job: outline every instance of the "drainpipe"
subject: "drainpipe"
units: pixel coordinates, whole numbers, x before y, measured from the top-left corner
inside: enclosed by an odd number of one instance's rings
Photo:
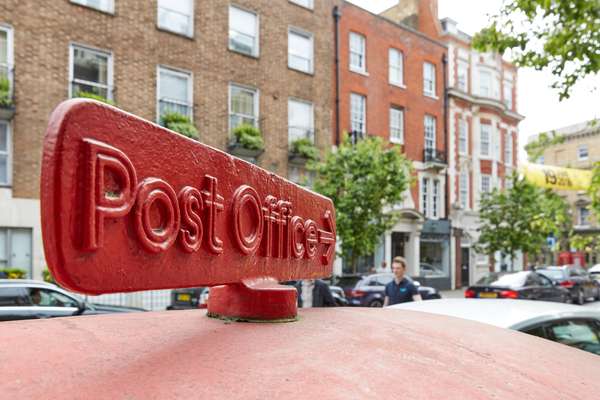
[[[335,102],[335,145],[339,147],[341,134],[340,131],[340,48],[339,43],[340,29],[339,22],[342,15],[341,11],[338,6],[333,7],[334,29],[335,57],[334,64],[335,62],[335,83],[336,87]]]
[[[444,95],[443,102],[444,135],[444,147],[446,155],[446,159],[448,164],[448,168],[446,170],[446,192],[445,211],[446,219],[449,219],[450,186],[450,182],[449,165],[450,161],[448,128],[449,122],[449,116],[448,109],[449,105],[448,86],[447,55],[445,53],[442,57],[443,69]]]

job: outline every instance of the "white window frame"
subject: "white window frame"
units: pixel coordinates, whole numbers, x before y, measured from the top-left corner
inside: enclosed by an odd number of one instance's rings
[[[241,54],[257,58],[260,56],[260,15],[256,12],[240,6],[232,4],[230,4],[228,10],[228,46],[229,50]],[[246,53],[235,48],[231,46],[231,39],[230,32],[232,31],[231,22],[231,9],[234,8],[243,12],[254,15],[256,19],[256,24],[254,40],[255,47],[252,53]]]
[[[161,99],[160,94],[160,80],[161,72],[164,72],[178,76],[187,78],[188,90],[188,95],[187,104],[184,104],[179,101],[169,101],[175,104],[189,107],[188,116],[190,121],[194,121],[193,116],[193,97],[193,74],[192,72],[165,66],[161,65],[157,65],[156,74],[156,121],[158,123],[160,123],[160,103]]]
[[[170,27],[165,25],[161,25],[160,18],[161,8],[169,12],[177,14],[185,15],[171,9],[168,9],[159,5],[159,0],[155,3],[157,4],[157,26],[161,29],[175,34],[182,35],[188,37],[194,37],[194,28],[195,6],[195,0],[189,0],[191,6],[190,15],[188,16],[189,20],[189,25],[186,33],[181,32]]]
[[[356,131],[361,133],[364,135],[367,131],[367,97],[363,95],[355,93],[350,93],[350,121],[351,131]],[[355,107],[353,107],[353,99],[360,99],[360,109],[361,115],[355,115]],[[363,130],[354,130],[355,123],[358,124],[362,124]]]
[[[514,109],[513,108],[513,86],[512,82],[505,81],[503,84],[503,93],[504,103],[506,107],[510,110]]]
[[[404,109],[400,107],[392,106],[391,105],[389,114],[390,124],[390,128],[389,139],[391,143],[400,144],[404,144]],[[392,116],[394,112],[398,112],[399,118],[399,126],[394,126],[393,123],[394,119]]]
[[[512,133],[510,132],[506,132],[505,139],[505,153],[504,155],[505,159],[504,161],[507,166],[512,166],[513,164],[513,146]]]
[[[228,131],[230,135],[232,131],[231,121],[232,113],[232,92],[233,88],[237,88],[243,90],[254,93],[255,99],[253,106],[255,115],[252,118],[254,122],[255,127],[259,128],[260,94],[259,89],[252,87],[231,82],[230,82],[228,86]],[[249,117],[246,115],[240,114],[235,114],[245,117]]]
[[[430,62],[425,61],[423,64],[423,94],[429,97],[436,98],[436,65]]]
[[[439,211],[441,200],[440,179],[432,179],[432,193],[431,216],[432,219],[438,219],[440,215]]]
[[[431,179],[425,176],[421,178],[420,192],[421,204],[421,211],[424,216],[427,217],[429,216],[429,206],[430,200],[429,191],[429,187]]]
[[[457,88],[465,93],[469,93],[469,66],[468,62],[463,60],[459,60],[457,67]],[[461,77],[461,72],[464,72],[464,81]]]
[[[437,122],[435,117],[427,114],[424,117],[424,148],[426,149],[437,150]],[[432,145],[427,144],[431,141]],[[428,133],[430,134],[428,138]],[[433,122],[432,123],[427,122]]]
[[[69,98],[73,98],[72,86],[74,82],[74,52],[75,48],[83,49],[83,50],[102,55],[107,57],[107,85],[104,85],[88,81],[78,81],[78,82],[89,86],[93,86],[102,88],[107,87],[107,100],[114,100],[113,95],[113,90],[114,86],[113,79],[113,55],[111,51],[100,49],[77,43],[70,43],[69,48],[69,73],[68,92]]]
[[[458,122],[458,149],[460,155],[468,155],[469,144],[468,131],[468,126],[467,122],[465,118],[460,118]]]
[[[6,68],[8,76],[9,82],[9,98],[12,98],[14,91],[14,85],[13,66],[14,64],[13,31],[11,27],[0,24],[0,31],[4,31],[6,33],[7,41],[7,64],[0,64],[0,67]]]
[[[491,158],[492,154],[492,125],[485,123],[480,123],[480,148],[479,150],[481,158]],[[487,134],[487,140],[485,141],[483,140],[485,131]],[[484,126],[488,127],[490,129],[484,129]],[[483,147],[485,143],[487,146]],[[483,150],[486,149],[486,151]]]
[[[582,144],[577,147],[577,155],[578,161],[585,161],[589,159],[589,149],[587,144]]]
[[[13,156],[11,128],[11,124],[8,121],[0,120],[0,125],[5,125],[7,134],[7,151],[5,152],[0,151],[0,155],[7,155],[7,182],[0,182],[0,187],[8,187],[12,186],[12,160]]]
[[[366,62],[367,51],[366,44],[366,37],[360,33],[354,32],[349,32],[349,68],[351,71],[363,74],[366,74],[367,69]],[[358,38],[362,44],[362,49],[353,49],[352,46],[352,38],[354,37]],[[353,54],[356,54],[362,61],[362,65],[357,65],[353,64]],[[358,52],[362,50],[362,53]]]
[[[404,56],[403,52],[395,48],[389,48],[388,55],[389,83],[393,85],[398,86],[404,88]],[[398,62],[396,65],[392,64],[392,54],[397,54],[398,58]],[[400,75],[398,80],[395,75]],[[396,72],[396,74],[393,73]]]
[[[77,4],[83,6],[103,12],[111,14],[114,14],[114,0],[106,0],[108,6],[104,8],[100,7],[96,7],[92,4],[88,4],[88,0],[70,0],[71,3]]]
[[[289,0],[289,2],[293,3],[302,7],[313,10],[314,8],[314,1],[312,0]]]
[[[493,79],[492,72],[487,69],[479,69],[479,89],[478,93],[480,97],[491,98],[493,97]],[[483,76],[489,76],[489,81],[483,79]],[[489,86],[484,86],[483,83],[485,82],[489,83]],[[484,88],[488,90],[484,92]]]
[[[459,203],[463,209],[469,209],[469,175],[467,170],[461,170],[459,177]]]
[[[295,27],[290,26],[288,29],[288,68],[310,74],[314,74],[314,35],[311,33]],[[290,39],[290,35],[295,35],[300,36],[308,40],[310,44],[310,51],[309,66],[308,70],[306,70],[292,66],[290,63],[292,55],[301,58],[306,58],[302,55],[294,54],[291,53],[291,49],[289,41]]]
[[[582,207],[578,207],[578,225],[581,226],[589,226],[590,224],[589,217],[590,219],[590,212],[588,208],[589,207],[584,206]],[[583,213],[584,209],[586,214],[584,219],[584,217]]]
[[[482,193],[491,193],[493,188],[492,176],[488,174],[481,174],[480,179],[480,189]],[[487,190],[484,186],[484,184],[487,180]]]
[[[307,131],[310,132],[309,136],[311,136],[306,138],[311,140],[314,145],[315,141],[314,116],[314,105],[312,102],[299,99],[295,98],[289,98],[288,101],[288,141],[290,145],[292,142],[292,135],[290,135],[290,130],[294,128],[308,128]],[[294,127],[290,125],[290,108],[292,102],[298,103],[302,103],[310,106],[310,117],[309,126],[303,127]]]
[[[438,178],[433,177],[429,175],[423,175],[420,180],[420,199],[421,211],[426,218],[433,219],[437,219],[441,218],[441,207],[444,201],[444,193],[442,185],[442,181]]]

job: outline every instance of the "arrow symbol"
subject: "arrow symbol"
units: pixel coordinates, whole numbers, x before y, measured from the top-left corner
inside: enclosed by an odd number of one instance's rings
[[[335,246],[335,225],[333,221],[333,217],[331,211],[327,210],[324,215],[326,226],[329,230],[329,231],[322,229],[318,229],[318,242],[325,245],[325,250],[322,256],[322,260],[323,264],[328,265],[331,261],[334,252]]]

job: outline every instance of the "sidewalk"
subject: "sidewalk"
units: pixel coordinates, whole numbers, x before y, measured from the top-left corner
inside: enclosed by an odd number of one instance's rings
[[[458,289],[454,290],[450,290],[442,291],[440,293],[441,297],[445,299],[448,298],[464,298],[464,290],[462,289]]]

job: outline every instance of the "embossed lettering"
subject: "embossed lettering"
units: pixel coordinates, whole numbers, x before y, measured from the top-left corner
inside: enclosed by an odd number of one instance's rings
[[[264,236],[265,246],[265,257],[273,257],[273,224],[277,224],[279,220],[279,214],[277,211],[277,198],[269,194],[265,199],[263,209],[264,218],[265,222],[265,232]]]
[[[207,243],[210,251],[216,254],[221,254],[223,251],[223,241],[217,236],[216,227],[216,222],[218,214],[224,210],[224,198],[217,193],[218,179],[209,175],[205,175],[208,182],[208,190],[202,191],[205,200],[205,205],[207,209],[208,217]]]
[[[255,189],[247,185],[242,185],[236,191],[233,198],[233,213],[234,237],[239,249],[246,255],[254,254],[259,247],[263,236],[263,214],[261,209],[259,196]],[[257,221],[251,232],[245,233],[247,227],[242,226],[242,211],[252,213],[245,221]]]
[[[178,197],[181,216],[181,226],[179,234],[180,242],[184,250],[190,253],[195,252],[200,248],[203,235],[203,227],[201,217],[201,213],[203,209],[204,205],[200,191],[190,186],[185,186],[180,192]]]
[[[137,185],[137,179],[136,172],[130,160],[123,152],[116,148],[92,139],[84,139],[87,165],[84,200],[85,218],[83,240],[83,248],[90,251],[98,249],[103,241],[104,219],[121,217],[130,212],[135,200],[135,189]],[[116,186],[111,188],[106,187],[108,173],[112,177]]]
[[[304,225],[305,231],[305,254],[306,258],[310,259],[314,258],[316,254],[318,241],[317,232],[317,225],[313,220],[309,219],[306,220]]]
[[[180,224],[180,213],[176,194],[172,187],[166,182],[157,178],[146,178],[140,184],[138,190],[135,211],[135,226],[138,237],[144,248],[151,252],[157,253],[167,250],[176,240]],[[153,221],[152,215],[157,216],[159,221]],[[155,222],[159,222],[159,226],[152,226]]]
[[[299,216],[293,216],[290,222],[291,251],[294,258],[303,258],[305,253],[304,236],[305,227],[303,218]]]

